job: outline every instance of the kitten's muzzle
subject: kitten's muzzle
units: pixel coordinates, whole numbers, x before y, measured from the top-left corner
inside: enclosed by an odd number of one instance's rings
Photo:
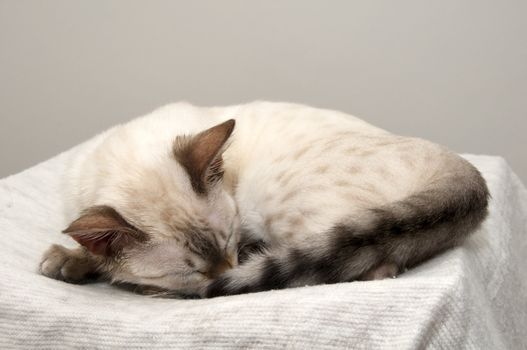
[[[236,259],[231,257],[232,256],[229,256],[225,258],[212,265],[210,269],[206,274],[207,278],[214,279],[220,275],[224,272],[232,268],[236,265]]]

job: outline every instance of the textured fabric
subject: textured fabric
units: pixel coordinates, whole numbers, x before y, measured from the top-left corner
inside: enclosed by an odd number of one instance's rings
[[[73,246],[71,239],[58,233],[67,225],[63,222],[60,177],[64,170],[66,153],[17,175],[0,180],[0,223],[2,242],[0,249],[0,348],[150,348],[294,348],[298,349],[361,348],[386,349],[433,348],[519,349],[527,346],[527,191],[502,158],[483,156],[465,156],[486,176],[491,192],[490,215],[482,228],[463,245],[403,274],[399,278],[379,281],[345,283],[201,300],[155,299],[137,295],[103,284],[73,285],[46,278],[36,272],[42,252],[53,242]]]

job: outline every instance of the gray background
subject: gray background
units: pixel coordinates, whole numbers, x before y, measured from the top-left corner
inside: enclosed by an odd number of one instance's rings
[[[70,147],[112,125],[142,114],[164,103],[183,99],[198,104],[210,105],[239,103],[256,99],[293,101],[342,110],[396,133],[423,137],[448,146],[457,151],[504,156],[527,182],[527,166],[524,157],[527,116],[527,1],[458,0],[414,1],[146,1],[0,1],[0,177],[14,173]]]

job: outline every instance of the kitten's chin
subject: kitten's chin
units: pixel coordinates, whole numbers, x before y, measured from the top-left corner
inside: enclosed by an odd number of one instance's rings
[[[183,290],[174,290],[166,289],[154,286],[139,285],[119,284],[118,286],[121,288],[132,291],[135,293],[155,298],[162,298],[185,299],[196,299],[205,298],[206,296],[208,286],[200,288],[196,290],[191,290],[187,289]]]
[[[211,280],[206,283],[194,288],[188,288],[180,290],[174,290],[169,293],[173,294],[173,298],[193,299],[206,298],[207,292],[209,285],[214,281],[212,280]]]
[[[211,283],[206,283],[208,284],[204,286],[197,289],[191,290],[187,290],[173,291],[173,298],[191,299],[195,299],[206,298],[208,287]]]
[[[201,289],[200,289],[198,293],[196,293],[197,298],[207,298],[207,295],[208,287],[210,284],[207,285],[207,286]],[[212,284],[212,281],[211,282]]]

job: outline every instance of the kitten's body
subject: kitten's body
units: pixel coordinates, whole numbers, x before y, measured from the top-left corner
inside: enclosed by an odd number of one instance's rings
[[[395,273],[402,267],[411,266],[458,243],[478,226],[486,214],[488,190],[477,170],[455,154],[424,140],[396,136],[342,113],[292,104],[258,102],[245,105],[217,108],[199,108],[183,103],[164,107],[147,116],[109,130],[76,156],[68,177],[71,211],[75,216],[89,208],[112,207],[131,230],[145,233],[131,247],[118,247],[120,254],[90,253],[84,250],[83,260],[93,258],[95,269],[116,280],[214,296],[302,285],[376,278]],[[193,180],[193,161],[184,162],[192,145],[185,138],[173,143],[176,136],[198,133],[231,118],[236,118],[236,128],[226,147],[216,139],[223,155],[223,182],[212,176],[210,185]],[[208,248],[194,254],[215,256],[206,269],[218,272],[200,276],[186,276],[184,280],[165,280],[173,266],[189,259],[177,246],[200,246],[209,241]],[[230,231],[242,232],[241,241],[264,241],[266,251],[249,257],[247,262],[223,273],[225,266],[218,270],[212,267],[227,259],[229,265],[236,265]],[[62,271],[68,254],[56,247],[47,255],[61,258],[44,259],[42,272],[53,277],[75,280]],[[82,229],[69,227],[68,232],[93,232],[81,219]],[[201,271],[203,263],[193,260],[189,265]],[[92,245],[73,235],[93,253]],[[221,176],[217,159],[213,170]]]

